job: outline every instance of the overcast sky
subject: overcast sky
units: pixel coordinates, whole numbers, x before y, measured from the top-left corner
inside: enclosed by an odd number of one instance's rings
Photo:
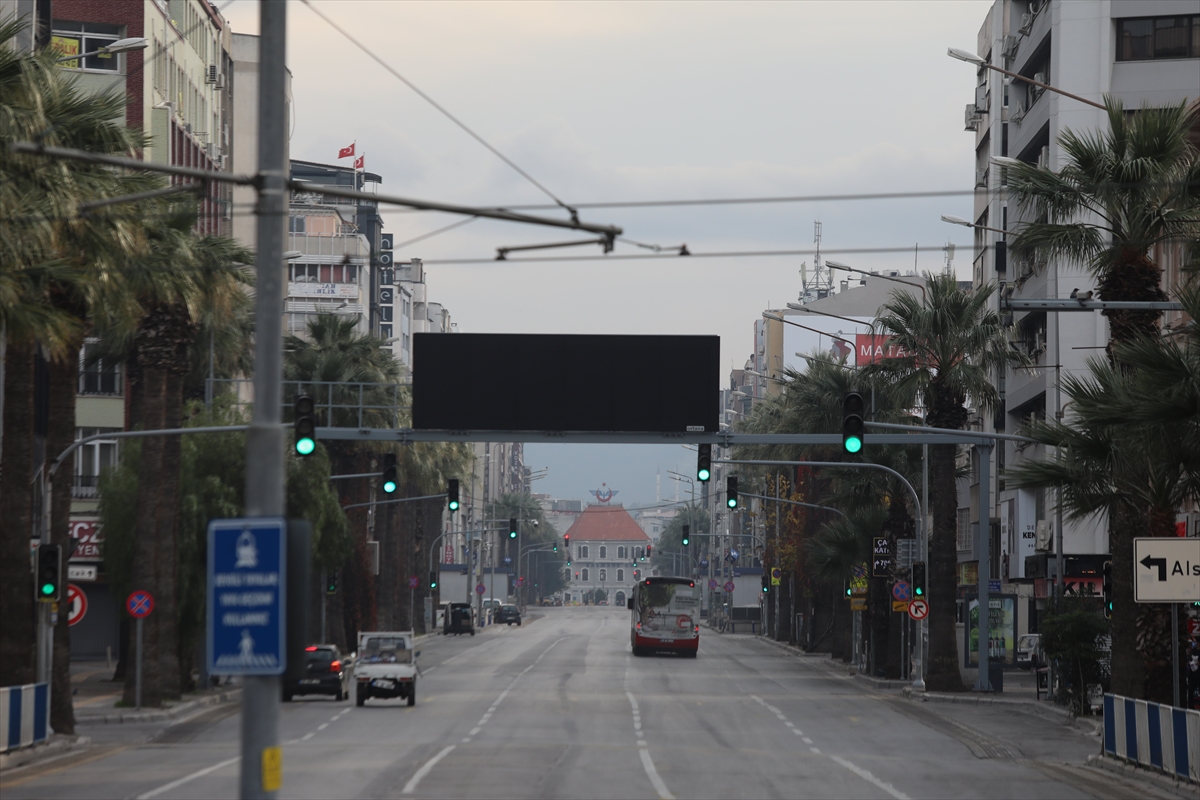
[[[963,106],[973,99],[974,68],[945,56],[948,45],[974,51],[989,0],[853,2],[553,3],[336,1],[315,5],[567,203],[972,189],[974,136],[963,130]],[[417,256],[428,261],[429,296],[449,309],[461,332],[716,334],[722,338],[722,376],[744,364],[752,349],[752,326],[763,310],[797,299],[801,261],[813,264],[813,222],[823,222],[823,253],[863,269],[912,269],[914,244],[934,248],[916,259],[919,270],[942,269],[941,245],[958,244],[957,272],[970,275],[970,232],[941,223],[939,214],[972,217],[969,195],[928,200],[832,201],[764,205],[582,210],[584,221],[620,225],[629,239],[666,246],[686,243],[693,253],[783,249],[806,251],[798,256],[537,263],[447,263],[494,258],[496,247],[587,238],[565,230],[480,221],[397,251],[397,261]],[[289,58],[296,107],[291,157],[335,164],[338,149],[355,141],[368,170],[383,175],[381,191],[410,197],[486,206],[549,202],[547,197],[305,7],[289,3]],[[692,456],[679,447],[536,446],[526,447],[527,466],[552,468],[536,490],[579,499],[605,481],[626,502],[653,502],[656,469],[673,498],[664,470],[693,471]],[[456,221],[444,214],[389,212],[387,227],[399,243]],[[257,33],[257,2],[241,0],[223,10],[237,32]],[[908,248],[896,254],[834,255],[841,248]],[[587,246],[533,255],[599,256],[599,247]],[[620,242],[613,255],[647,252]]]

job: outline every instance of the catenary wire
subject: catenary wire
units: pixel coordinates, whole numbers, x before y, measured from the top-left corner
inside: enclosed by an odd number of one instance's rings
[[[659,253],[588,256],[576,256],[509,258],[499,263],[495,258],[430,259],[422,262],[427,265],[453,265],[533,263],[578,262],[608,262],[624,260],[667,260],[683,262],[690,258],[727,258],[800,256],[813,254],[813,247],[804,249],[701,252],[692,251],[688,256]],[[822,248],[822,255],[846,255],[879,254],[925,252],[941,252],[946,245],[932,246],[881,247],[867,248],[844,248],[840,249]],[[967,248],[975,245],[958,243],[956,247]],[[980,250],[985,251],[989,247],[985,247]]]
[[[305,6],[337,31],[365,54],[402,82],[450,120],[554,201],[556,205],[546,207],[551,208],[563,208],[575,216],[575,208],[565,203],[547,188],[432,98],[352,35],[317,8],[308,0],[302,0]]]

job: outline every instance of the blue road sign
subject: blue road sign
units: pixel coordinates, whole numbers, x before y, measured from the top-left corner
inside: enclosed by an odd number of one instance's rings
[[[148,592],[142,590],[138,590],[131,593],[128,597],[126,603],[127,610],[130,615],[136,618],[142,618],[148,616],[154,608],[154,600],[152,595]]]
[[[699,565],[701,569],[707,569],[709,565],[708,559],[700,559]]]
[[[902,581],[898,581],[893,586],[892,590],[893,598],[897,601],[907,601],[912,599],[911,594],[911,586],[908,582]]]
[[[280,518],[212,519],[208,528],[207,640],[208,671],[213,674],[261,675],[281,675],[286,668],[286,521]]]

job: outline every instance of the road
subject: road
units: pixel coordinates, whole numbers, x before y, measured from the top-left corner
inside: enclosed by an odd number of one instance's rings
[[[1147,792],[1080,764],[1099,747],[1093,737],[1034,712],[915,702],[871,688],[816,658],[798,658],[750,636],[718,636],[704,629],[699,658],[634,658],[629,651],[628,612],[612,607],[542,609],[522,627],[496,627],[475,637],[428,637],[420,640],[422,669],[416,707],[407,708],[402,701],[369,701],[363,708],[321,697],[283,705],[280,736],[285,743],[283,798],[655,798],[810,797],[895,798],[1114,798]],[[226,705],[168,727],[116,725],[81,730],[97,743],[82,754],[8,773],[0,782],[5,800],[29,798],[227,798],[237,796],[239,721],[237,705]]]

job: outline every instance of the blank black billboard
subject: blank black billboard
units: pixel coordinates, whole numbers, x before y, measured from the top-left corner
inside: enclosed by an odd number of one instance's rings
[[[717,432],[719,417],[719,336],[572,335],[437,333],[417,333],[413,341],[413,428],[422,429],[512,431],[680,433],[691,431]]]

